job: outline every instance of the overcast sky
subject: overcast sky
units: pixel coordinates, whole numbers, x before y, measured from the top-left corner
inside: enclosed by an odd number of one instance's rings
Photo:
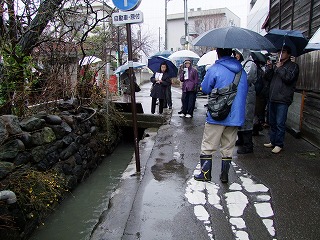
[[[155,42],[159,43],[159,26],[160,28],[160,34],[161,42],[164,42],[164,22],[165,4],[165,0],[142,0],[140,5],[138,9],[142,11],[144,15],[144,22],[142,26],[142,30],[151,34]],[[241,27],[246,27],[247,20],[247,16],[249,5],[248,0],[187,0],[187,5],[188,9],[193,8],[195,9],[200,8],[203,10],[208,9],[221,8],[226,7],[240,17],[241,21]],[[167,5],[167,10],[168,14],[179,13],[184,13],[184,0],[170,0]],[[157,51],[159,44],[155,44],[155,51]]]
[[[141,10],[144,15],[144,22],[142,25],[142,31],[150,34],[155,42],[155,51],[159,50],[158,49],[159,44],[159,26],[160,28],[161,47],[164,43],[164,32],[165,4],[165,0],[141,0],[140,5],[137,10]],[[200,8],[203,10],[227,7],[231,11],[241,18],[241,27],[246,27],[247,20],[247,16],[249,5],[250,0],[187,0],[187,5],[188,9],[193,8],[195,9]],[[184,0],[170,0],[167,5],[167,10],[168,14],[179,13],[184,13]]]

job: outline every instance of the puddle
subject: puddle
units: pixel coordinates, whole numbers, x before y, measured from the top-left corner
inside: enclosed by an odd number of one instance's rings
[[[164,162],[164,160],[159,158],[156,159],[156,164],[151,167],[151,170],[154,176],[155,180],[160,181],[162,181],[172,177],[173,173],[177,176],[183,179],[187,179],[188,170],[183,164],[174,159],[168,162]]]

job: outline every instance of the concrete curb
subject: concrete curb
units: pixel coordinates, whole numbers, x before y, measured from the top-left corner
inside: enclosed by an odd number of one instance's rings
[[[140,157],[141,173],[139,174],[136,173],[135,159],[134,155],[131,161],[127,168],[124,172],[122,176],[119,184],[116,188],[115,192],[113,192],[108,204],[108,209],[104,210],[98,221],[91,233],[90,239],[92,240],[121,239],[124,233],[126,226],[127,221],[137,193],[145,172],[145,167],[147,163],[153,148],[158,129],[154,128],[150,128],[145,130],[145,137],[139,141],[140,153]],[[117,216],[116,218],[113,216]]]

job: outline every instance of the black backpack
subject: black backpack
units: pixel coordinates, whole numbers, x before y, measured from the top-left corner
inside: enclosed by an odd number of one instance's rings
[[[213,119],[219,121],[223,120],[229,115],[232,105],[237,93],[237,89],[241,76],[242,72],[242,68],[241,71],[235,75],[233,82],[227,86],[222,88],[214,88],[211,92],[208,99],[208,103],[207,105],[208,111]]]

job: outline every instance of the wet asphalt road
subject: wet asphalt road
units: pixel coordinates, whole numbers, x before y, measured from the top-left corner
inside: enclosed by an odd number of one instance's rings
[[[205,110],[206,98],[199,97],[196,104],[197,108],[192,119],[180,118],[177,113],[180,109],[181,103],[181,90],[173,87],[173,110],[164,111],[170,121],[159,129],[147,129],[145,138],[140,143],[141,174],[136,174],[134,160],[128,167],[106,210],[102,215],[91,236],[92,240],[121,239],[166,240],[209,239],[222,240],[245,239],[256,240],[282,239],[299,240],[312,240],[320,239],[320,190],[319,186],[320,174],[320,150],[302,139],[297,139],[286,133],[285,146],[280,154],[272,154],[271,149],[263,148],[263,143],[268,142],[267,129],[262,132],[260,136],[254,136],[254,154],[237,155],[235,151],[228,184],[222,184],[219,179],[219,174],[221,161],[219,152],[214,155],[212,181],[207,183],[193,181],[193,175],[198,167],[200,147],[205,119]],[[149,84],[145,84],[136,96],[137,102],[142,102],[145,114],[150,113],[150,109]]]

